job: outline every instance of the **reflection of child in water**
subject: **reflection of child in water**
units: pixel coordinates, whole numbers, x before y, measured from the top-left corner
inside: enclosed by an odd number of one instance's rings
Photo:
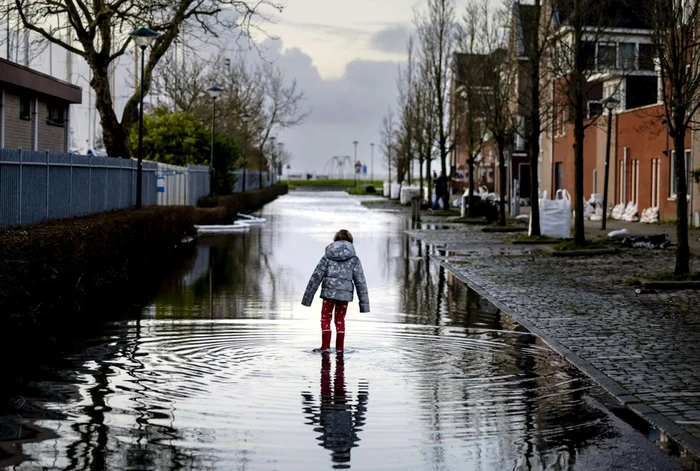
[[[330,367],[331,363],[330,355],[324,353],[322,360],[320,387],[321,391],[320,400],[320,406],[316,404],[313,395],[309,392],[302,393],[303,399],[303,408],[305,415],[310,421],[309,425],[316,425],[314,431],[322,433],[318,438],[319,445],[331,451],[331,458],[334,464],[333,468],[337,469],[350,468],[350,456],[351,448],[359,446],[358,433],[364,425],[368,398],[368,385],[365,381],[360,383],[357,398],[357,404],[352,404],[351,394],[346,394],[344,375],[344,360],[342,355],[336,356],[334,379],[331,385]]]

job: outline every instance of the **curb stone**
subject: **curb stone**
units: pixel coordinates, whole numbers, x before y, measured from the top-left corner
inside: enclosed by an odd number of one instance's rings
[[[700,440],[680,427],[674,422],[652,409],[633,394],[621,386],[592,365],[564,346],[544,331],[499,301],[486,290],[439,256],[431,255],[431,259],[438,263],[458,279],[531,332],[539,337],[554,351],[590,377],[622,404],[627,407],[643,419],[664,432],[695,456],[700,457]]]

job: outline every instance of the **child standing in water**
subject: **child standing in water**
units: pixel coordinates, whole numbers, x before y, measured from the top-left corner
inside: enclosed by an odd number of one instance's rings
[[[342,353],[344,348],[345,328],[344,324],[348,303],[353,301],[354,289],[358,292],[360,312],[365,313],[370,312],[368,293],[366,282],[361,263],[354,250],[352,234],[346,230],[340,230],[335,235],[333,243],[326,247],[325,256],[321,259],[313,273],[305,291],[302,302],[303,306],[311,306],[314,297],[318,288],[322,283],[321,298],[323,299],[321,320],[322,346],[314,351],[328,352],[330,348],[331,334],[331,322],[335,310],[334,322],[336,327],[336,351]]]

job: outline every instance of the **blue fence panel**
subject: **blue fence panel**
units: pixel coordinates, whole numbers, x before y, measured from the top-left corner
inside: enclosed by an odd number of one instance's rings
[[[23,151],[21,155],[21,199],[20,203],[21,207],[21,211],[20,224],[32,224],[40,222],[47,219],[48,208],[47,181],[48,175],[47,154],[45,153],[30,151]]]
[[[89,197],[90,201],[90,213],[94,213],[101,212],[106,210],[106,174],[107,170],[103,158],[95,157],[91,158],[90,175],[90,193]]]
[[[46,152],[25,151],[18,149],[0,149],[0,228],[21,224],[31,224],[50,219],[78,216],[134,206],[136,199],[137,160],[121,159]],[[178,204],[196,205],[200,197],[209,194],[209,171],[207,166],[191,166],[176,169],[181,175],[182,182],[172,188],[181,196],[173,200]],[[143,162],[142,202],[144,206],[158,204],[157,182],[158,164],[154,162]],[[257,180],[257,171],[249,177],[252,190]],[[186,179],[182,179],[182,174],[186,175]]]
[[[20,174],[21,170],[20,163],[20,151],[11,149],[0,149],[0,227],[6,227],[20,224]]]
[[[71,190],[70,186],[71,164],[71,159],[69,154],[49,153],[48,157],[49,167],[48,190],[49,206],[48,219],[65,218],[71,216]]]
[[[89,156],[75,156],[73,158],[71,187],[72,191],[71,197],[72,207],[72,216],[80,216],[90,214],[91,172]]]

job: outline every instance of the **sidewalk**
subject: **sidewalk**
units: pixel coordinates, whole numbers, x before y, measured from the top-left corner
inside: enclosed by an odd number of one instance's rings
[[[448,230],[411,230],[408,235],[437,247],[435,258],[453,274],[539,336],[555,350],[593,378],[624,404],[696,456],[700,456],[700,292],[691,290],[638,294],[625,282],[633,278],[673,270],[675,250],[625,249],[620,255],[578,258],[551,257],[549,246],[520,246],[511,244],[514,235],[481,233],[479,227],[451,225]],[[674,226],[654,226],[611,221],[608,230],[627,227],[633,235],[657,233],[662,230],[675,240]],[[692,258],[691,269],[700,270],[700,260]],[[602,233],[594,223],[589,226],[592,235]],[[694,248],[698,254],[697,235],[694,235]],[[427,216],[423,222],[436,220]]]

